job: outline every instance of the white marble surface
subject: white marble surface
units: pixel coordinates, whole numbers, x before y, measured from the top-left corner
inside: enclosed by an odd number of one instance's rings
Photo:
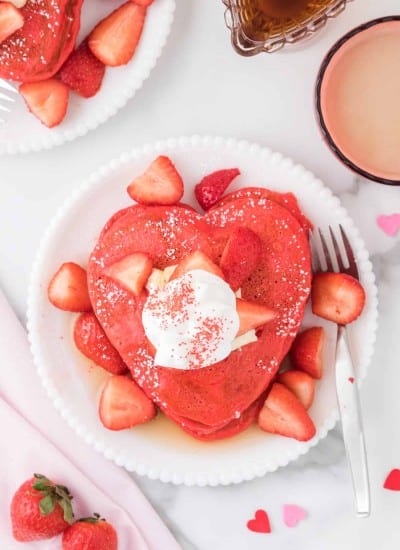
[[[170,39],[157,67],[132,102],[106,124],[81,139],[51,151],[24,156],[0,158],[0,282],[20,318],[24,319],[29,272],[42,232],[57,208],[79,182],[100,164],[137,144],[162,138],[193,133],[230,136],[260,143],[291,157],[311,170],[339,195],[355,220],[372,256],[377,276],[380,296],[380,322],[375,357],[361,391],[370,464],[373,509],[370,519],[354,518],[351,488],[338,428],[314,450],[293,465],[263,478],[235,486],[216,488],[176,487],[141,478],[135,478],[186,550],[255,550],[267,548],[274,550],[359,550],[394,550],[400,547],[400,494],[383,490],[382,485],[388,470],[400,467],[400,438],[398,434],[400,373],[400,340],[398,336],[400,324],[400,235],[388,237],[376,226],[376,215],[400,212],[400,190],[358,180],[333,157],[322,142],[313,114],[313,89],[316,73],[323,55],[336,39],[355,25],[378,16],[400,13],[399,0],[354,0],[337,20],[333,21],[313,40],[295,50],[245,59],[234,53],[223,20],[223,4],[217,0],[178,0],[177,12]],[[295,503],[309,510],[308,519],[293,529],[285,527],[280,516],[283,503]],[[244,525],[258,507],[269,511],[273,531],[270,535],[253,534]]]

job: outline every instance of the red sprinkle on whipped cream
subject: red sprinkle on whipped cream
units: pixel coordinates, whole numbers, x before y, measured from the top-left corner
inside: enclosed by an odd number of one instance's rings
[[[156,290],[150,293],[142,312],[142,320],[146,336],[156,349],[155,365],[186,370],[206,367],[224,359],[231,353],[232,345],[239,328],[239,319],[236,309],[236,299],[235,294],[223,279],[203,270],[193,270],[167,283],[164,288]]]

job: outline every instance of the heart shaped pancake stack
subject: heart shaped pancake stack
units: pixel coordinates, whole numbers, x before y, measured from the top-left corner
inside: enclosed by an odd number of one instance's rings
[[[24,20],[24,25],[7,39],[0,43],[0,77],[20,82],[29,82],[45,80],[55,74],[73,50],[80,27],[80,14],[83,0],[29,0],[21,10]]]
[[[134,205],[118,212],[107,222],[90,257],[88,265],[88,287],[94,312],[108,337],[128,367],[134,379],[149,397],[169,418],[194,437],[205,440],[220,439],[231,436],[243,430],[256,419],[268,389],[300,326],[311,285],[311,270],[308,237],[309,222],[300,211],[293,195],[276,193],[262,188],[247,188],[226,196],[203,216],[185,205],[167,206]],[[231,231],[239,226],[249,228],[257,234],[262,243],[262,253],[257,267],[241,287],[242,299],[265,305],[275,311],[275,318],[257,331],[257,340],[233,351],[224,360],[207,367],[191,370],[182,370],[155,365],[154,349],[146,337],[142,323],[141,315],[147,297],[145,292],[136,297],[113,279],[104,276],[104,269],[136,252],[144,252],[151,257],[154,267],[160,269],[177,264],[191,252],[200,250],[218,264]]]

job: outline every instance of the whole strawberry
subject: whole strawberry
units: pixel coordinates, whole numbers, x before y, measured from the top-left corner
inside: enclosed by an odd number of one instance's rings
[[[41,474],[34,474],[34,477],[24,482],[15,493],[11,502],[11,516],[13,535],[17,541],[24,542],[51,538],[63,532],[73,521],[73,512],[71,504],[72,497],[65,486],[57,485]]]
[[[105,520],[100,518],[99,514],[94,514],[93,517],[83,518],[77,521],[71,526],[64,531],[62,539],[62,550],[117,550],[118,545],[117,534],[113,526]]]

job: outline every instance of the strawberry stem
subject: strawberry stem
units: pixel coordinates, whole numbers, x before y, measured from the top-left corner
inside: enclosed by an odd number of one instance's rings
[[[66,486],[55,484],[46,477],[40,474],[34,474],[34,478],[37,480],[32,485],[34,489],[41,493],[43,497],[39,502],[39,508],[42,515],[45,516],[53,512],[57,504],[61,507],[64,513],[63,514],[64,519],[67,523],[72,524],[74,516],[71,501],[73,497]]]
[[[80,519],[76,521],[80,522],[97,523],[97,522],[102,521],[106,521],[105,518],[101,518],[101,516],[97,513],[93,513],[93,516],[91,517],[80,518]]]

